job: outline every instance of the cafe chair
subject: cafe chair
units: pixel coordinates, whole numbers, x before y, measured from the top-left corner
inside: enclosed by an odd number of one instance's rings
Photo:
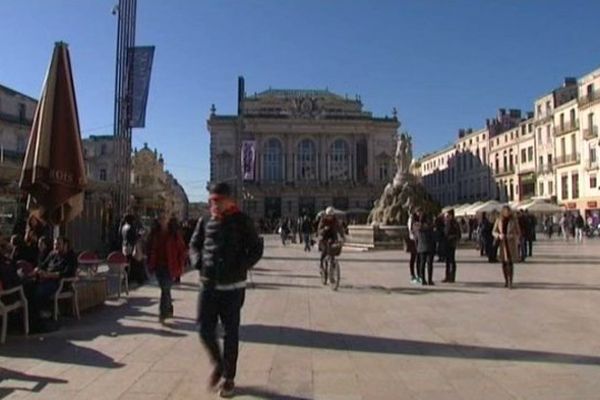
[[[59,310],[59,300],[71,300],[72,304],[72,310],[73,314],[79,321],[80,315],[78,299],[78,295],[76,283],[79,279],[75,276],[70,278],[64,278],[60,279],[59,286],[53,297],[54,297],[54,311],[53,315],[55,321],[58,320]]]
[[[2,318],[2,325],[0,335],[0,344],[4,344],[6,340],[8,321],[8,313],[22,309],[24,331],[27,336],[29,333],[29,323],[28,302],[22,286],[18,286],[11,289],[5,290],[0,289],[0,315]],[[9,304],[4,302],[3,298],[7,297],[18,293],[19,299]]]

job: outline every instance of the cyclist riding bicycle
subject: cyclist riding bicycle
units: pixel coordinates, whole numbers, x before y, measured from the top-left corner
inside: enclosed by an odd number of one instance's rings
[[[319,245],[319,249],[321,253],[320,262],[320,267],[323,268],[323,263],[327,255],[327,249],[330,244],[339,242],[343,243],[343,239],[345,238],[343,226],[338,220],[333,207],[328,207],[319,222],[318,229]]]

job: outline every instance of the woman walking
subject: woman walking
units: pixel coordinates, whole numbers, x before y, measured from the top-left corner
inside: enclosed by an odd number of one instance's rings
[[[159,313],[159,319],[162,323],[165,319],[173,317],[173,309],[171,293],[171,289],[174,280],[182,274],[186,256],[186,247],[182,237],[177,228],[177,224],[169,223],[169,219],[166,213],[161,212],[158,218],[154,223],[148,241],[148,267],[149,271],[155,274],[161,290]]]
[[[501,212],[501,216],[496,220],[493,231],[493,235],[495,239],[499,244],[500,261],[502,262],[503,273],[505,281],[505,287],[512,289],[514,270],[514,263],[519,257],[518,247],[520,235],[518,221],[514,217],[511,210],[508,206],[504,206]]]

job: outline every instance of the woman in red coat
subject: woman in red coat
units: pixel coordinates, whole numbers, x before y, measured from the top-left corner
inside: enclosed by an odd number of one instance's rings
[[[148,268],[150,272],[155,274],[161,290],[160,305],[160,314],[159,318],[161,322],[168,318],[173,317],[173,309],[171,293],[171,288],[174,280],[182,275],[186,254],[186,247],[182,237],[178,231],[176,224],[170,224],[166,214],[163,211],[153,225],[148,241]]]

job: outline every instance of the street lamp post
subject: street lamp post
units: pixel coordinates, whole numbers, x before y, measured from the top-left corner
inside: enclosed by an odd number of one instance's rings
[[[117,15],[118,22],[117,27],[116,63],[115,84],[114,111],[114,132],[118,170],[116,175],[118,187],[116,195],[117,210],[120,216],[124,215],[128,208],[131,178],[131,127],[130,123],[132,82],[131,75],[131,50],[135,44],[137,0],[119,0],[112,11],[113,15]]]

